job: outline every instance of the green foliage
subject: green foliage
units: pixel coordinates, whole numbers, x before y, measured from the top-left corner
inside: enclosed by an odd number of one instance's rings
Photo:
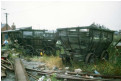
[[[9,45],[7,43],[4,47],[3,45],[1,49],[6,49],[6,50],[10,49]]]
[[[55,73],[50,77],[51,79],[51,81],[60,81],[62,80],[57,80],[56,77],[56,73]]]
[[[96,64],[85,64],[84,62],[80,63],[72,63],[72,65],[71,69],[73,70],[79,68],[80,68],[84,71],[90,72],[94,73],[94,70],[96,70],[100,73],[104,75],[116,75],[120,76],[121,74],[121,54],[119,58],[119,60],[115,63],[111,63],[113,62],[107,61],[101,62],[101,61]]]

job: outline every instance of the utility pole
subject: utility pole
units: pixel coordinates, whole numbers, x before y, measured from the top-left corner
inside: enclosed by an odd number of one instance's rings
[[[8,16],[7,18],[8,14],[9,13],[5,13],[6,17],[6,30],[8,30]]]

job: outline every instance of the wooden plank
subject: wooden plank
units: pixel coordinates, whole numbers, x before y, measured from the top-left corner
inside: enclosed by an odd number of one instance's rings
[[[4,64],[2,64],[0,65],[10,70],[12,70],[14,69]]]
[[[79,79],[79,80],[86,80],[89,79],[89,80],[92,80],[89,76],[93,76],[94,77],[93,80],[110,80],[110,79],[120,79],[121,78],[121,76],[109,76],[109,75],[99,75],[99,74],[92,74],[92,73],[88,73],[89,72],[85,73],[85,72],[82,72],[83,73],[67,72],[67,74],[70,74],[70,75],[64,75],[64,72],[60,72],[60,71],[53,71],[53,70],[41,70],[41,71],[38,71],[38,70],[33,70],[34,71],[38,72],[39,75],[52,75],[53,73],[58,73],[57,75],[58,75],[58,77],[57,78],[67,78],[67,79],[72,79],[72,80],[75,79],[78,80],[78,78],[81,78],[81,79]],[[78,74],[78,75],[82,75],[80,77],[74,76]],[[64,77],[61,74],[63,74],[64,75]],[[60,77],[59,75],[61,75]],[[87,75],[88,77],[86,77]],[[98,78],[99,76],[100,78]],[[72,77],[72,78],[69,78]],[[62,73],[60,74],[60,73]],[[31,69],[32,70],[32,69]],[[59,74],[59,75],[58,74]],[[74,78],[73,77],[74,77]],[[76,77],[76,78],[75,77]],[[82,79],[83,78],[83,79]]]
[[[15,71],[16,81],[29,81],[27,73],[20,59],[15,59],[15,63],[14,66],[15,64],[14,68],[15,66]]]
[[[67,81],[71,81],[69,80],[74,81],[95,81],[99,80],[104,81],[110,81],[110,79],[96,78],[95,77],[93,78],[88,77],[84,76],[79,76],[79,77],[75,75],[70,75],[60,74],[56,74],[56,78],[59,79],[67,79]],[[52,75],[54,74],[44,73],[37,73],[40,75]]]
[[[27,70],[39,72],[43,71],[41,70],[33,69],[29,68],[24,68]]]
[[[116,76],[104,75],[94,74],[82,73],[78,73],[79,75],[85,75],[97,77],[108,78],[121,79],[121,76]],[[73,72],[68,72],[68,74],[77,74],[77,73]]]
[[[1,66],[1,69],[7,70],[6,69],[4,66]]]
[[[5,69],[1,69],[1,77],[6,77]]]
[[[1,59],[1,62],[10,63],[8,61]]]
[[[7,59],[7,60],[10,64],[12,69],[13,68],[14,69],[13,65],[11,61]]]

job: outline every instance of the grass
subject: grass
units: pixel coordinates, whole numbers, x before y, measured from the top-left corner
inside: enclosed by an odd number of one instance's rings
[[[74,63],[72,67],[71,66],[72,70],[79,68],[83,70],[81,71],[84,71],[94,73],[94,70],[97,70],[100,74],[107,75],[115,75],[120,76],[121,74],[121,65],[118,60],[117,64],[116,62],[115,64],[111,62],[107,61],[103,62],[99,62],[96,64],[87,64],[89,65],[82,63],[84,62],[80,63]],[[121,62],[121,61],[120,60],[120,62]]]
[[[39,57],[36,56],[30,59],[33,61],[37,61],[46,63],[46,66],[52,69],[54,66],[58,67],[59,68],[63,68],[64,66],[60,57],[58,56],[49,56],[43,55],[45,56]]]
[[[63,66],[61,58],[59,56],[53,57],[55,56],[49,56],[51,57],[44,56],[42,60],[41,61],[46,63],[47,66],[51,68],[53,68],[55,66],[59,68],[62,68]]]
[[[32,61],[43,62],[47,64],[45,65],[51,69],[56,66],[58,68],[63,68],[64,66],[60,57],[58,56],[47,56],[45,55],[41,57],[35,56],[33,58],[27,57],[27,59],[30,59]],[[56,78],[56,74],[52,74],[54,75],[50,76],[51,81],[60,81],[62,80],[57,80]],[[46,78],[47,80],[47,77]]]

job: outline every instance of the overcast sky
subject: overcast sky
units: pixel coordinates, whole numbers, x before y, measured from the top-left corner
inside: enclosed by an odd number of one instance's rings
[[[87,26],[93,23],[94,22],[105,26],[108,28],[113,30],[117,30],[121,29],[121,0],[120,2],[112,1],[102,2],[96,1],[87,2],[77,1],[78,2],[73,1],[69,2],[70,1],[53,1],[49,2],[31,1],[2,1],[1,4],[1,8],[5,9],[7,10],[1,10],[1,22],[4,23],[5,23],[5,12],[9,13],[8,18],[8,23],[10,26],[14,22],[17,27],[24,27],[31,26],[35,29],[54,29],[62,27],[70,27],[83,26]]]

